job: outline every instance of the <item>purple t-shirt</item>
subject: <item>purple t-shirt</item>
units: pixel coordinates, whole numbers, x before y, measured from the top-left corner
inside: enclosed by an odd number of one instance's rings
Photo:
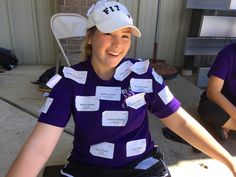
[[[227,46],[219,52],[208,74],[208,76],[211,76],[212,75],[222,79],[223,81],[224,79],[224,84],[221,92],[230,102],[236,106],[236,44],[231,44]]]
[[[107,167],[110,168],[122,167],[133,161],[143,157],[154,148],[154,143],[151,138],[148,123],[148,110],[160,118],[164,118],[174,113],[180,107],[180,103],[171,93],[168,88],[164,83],[162,77],[149,67],[147,61],[143,62],[133,59],[123,59],[116,71],[112,79],[107,81],[98,77],[93,69],[90,60],[85,61],[71,67],[63,70],[64,76],[53,88],[42,110],[39,120],[41,122],[61,127],[65,127],[72,113],[75,124],[73,148],[70,158],[83,164]]]

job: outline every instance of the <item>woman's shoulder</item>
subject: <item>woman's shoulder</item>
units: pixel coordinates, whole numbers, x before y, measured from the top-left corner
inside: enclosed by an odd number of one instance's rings
[[[89,61],[87,60],[82,60],[84,61],[80,61],[80,62],[76,64],[71,66],[71,68],[77,71],[82,71],[90,69],[89,68]]]
[[[155,72],[155,71],[151,65],[149,59],[141,58],[125,58],[122,63],[124,64],[122,65],[129,65],[130,71],[131,72],[133,73],[132,76],[136,75],[134,76],[141,78],[153,79],[158,80],[158,82],[162,84],[163,83],[163,79],[162,76]],[[128,61],[130,63],[127,63]],[[125,61],[126,63],[124,63]]]
[[[141,62],[149,59],[138,58],[126,57],[120,62],[122,63],[126,61],[129,61],[133,63],[133,64],[137,62]]]
[[[65,82],[67,82],[68,85],[75,85],[72,83],[77,83],[81,85],[85,84],[87,77],[87,75],[90,69],[88,61],[83,61],[79,63],[71,66],[69,67],[64,67],[63,70],[63,78]]]

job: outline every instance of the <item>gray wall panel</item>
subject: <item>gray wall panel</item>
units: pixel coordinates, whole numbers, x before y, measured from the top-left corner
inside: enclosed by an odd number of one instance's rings
[[[8,48],[13,50],[19,59],[19,64],[53,64],[55,59],[54,54],[54,45],[50,30],[50,26],[51,8],[52,1],[44,0],[39,1],[31,0],[20,0],[22,1],[14,0],[0,0],[0,20],[1,24],[0,33],[0,46],[3,47]]]
[[[221,10],[225,10],[229,9],[230,0],[187,0],[186,7],[192,9],[206,9]]]

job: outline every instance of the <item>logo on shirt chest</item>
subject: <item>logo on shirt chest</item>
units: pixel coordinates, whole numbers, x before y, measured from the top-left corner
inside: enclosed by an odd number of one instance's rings
[[[126,88],[121,90],[122,100],[122,108],[127,108],[126,102],[125,102],[127,98],[128,98],[136,94],[131,90],[131,87],[128,88]]]

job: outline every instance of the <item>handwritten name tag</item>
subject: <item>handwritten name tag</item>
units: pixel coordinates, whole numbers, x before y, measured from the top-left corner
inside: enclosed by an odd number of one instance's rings
[[[76,96],[75,103],[75,104],[77,111],[97,111],[99,108],[100,103],[99,100],[96,96]]]
[[[149,60],[144,60],[146,61],[136,62],[132,67],[131,65],[131,69],[130,67],[131,71],[135,72],[135,73],[140,75],[146,73],[148,69],[149,63],[150,63]]]
[[[152,79],[138,79],[132,78],[130,81],[131,90],[135,92],[140,92],[149,93],[153,92],[153,88]]]
[[[87,76],[87,71],[77,71],[72,68],[68,67],[64,67],[63,72],[65,77],[73,80],[81,84],[85,84]]]
[[[145,93],[139,93],[141,94],[137,94],[130,97],[125,100],[125,101],[127,105],[127,106],[132,108],[137,109],[146,104],[145,97],[144,99]]]
[[[53,88],[62,78],[59,74],[55,74],[46,84],[49,88]]]
[[[173,94],[172,94],[167,86],[166,86],[157,94],[159,95],[161,99],[164,103],[166,105],[174,98]]]
[[[129,157],[141,154],[144,152],[145,152],[146,148],[146,139],[138,139],[140,140],[136,140],[128,142],[127,141],[126,148],[126,156]]]
[[[111,87],[101,86],[97,86],[96,89],[96,96],[101,100],[119,101],[120,101],[121,97],[121,87]]]
[[[129,61],[127,61],[123,62],[120,66],[117,67],[114,75],[114,78],[119,81],[123,81],[131,72],[130,68],[133,64],[133,63]]]
[[[53,101],[53,98],[48,98],[50,97],[47,98],[45,103],[41,109],[41,112],[46,113],[47,113],[47,112],[51,105]]]
[[[115,146],[113,143],[112,143],[105,142],[101,143],[93,145],[90,146],[90,153],[95,156],[109,159],[113,159],[114,154],[114,150]]]
[[[162,76],[156,73],[154,69],[152,70],[152,74],[154,78],[158,83],[162,85],[163,81],[163,80]]]
[[[104,111],[102,114],[102,125],[105,126],[109,126],[120,127],[125,126],[128,120],[128,111]]]

